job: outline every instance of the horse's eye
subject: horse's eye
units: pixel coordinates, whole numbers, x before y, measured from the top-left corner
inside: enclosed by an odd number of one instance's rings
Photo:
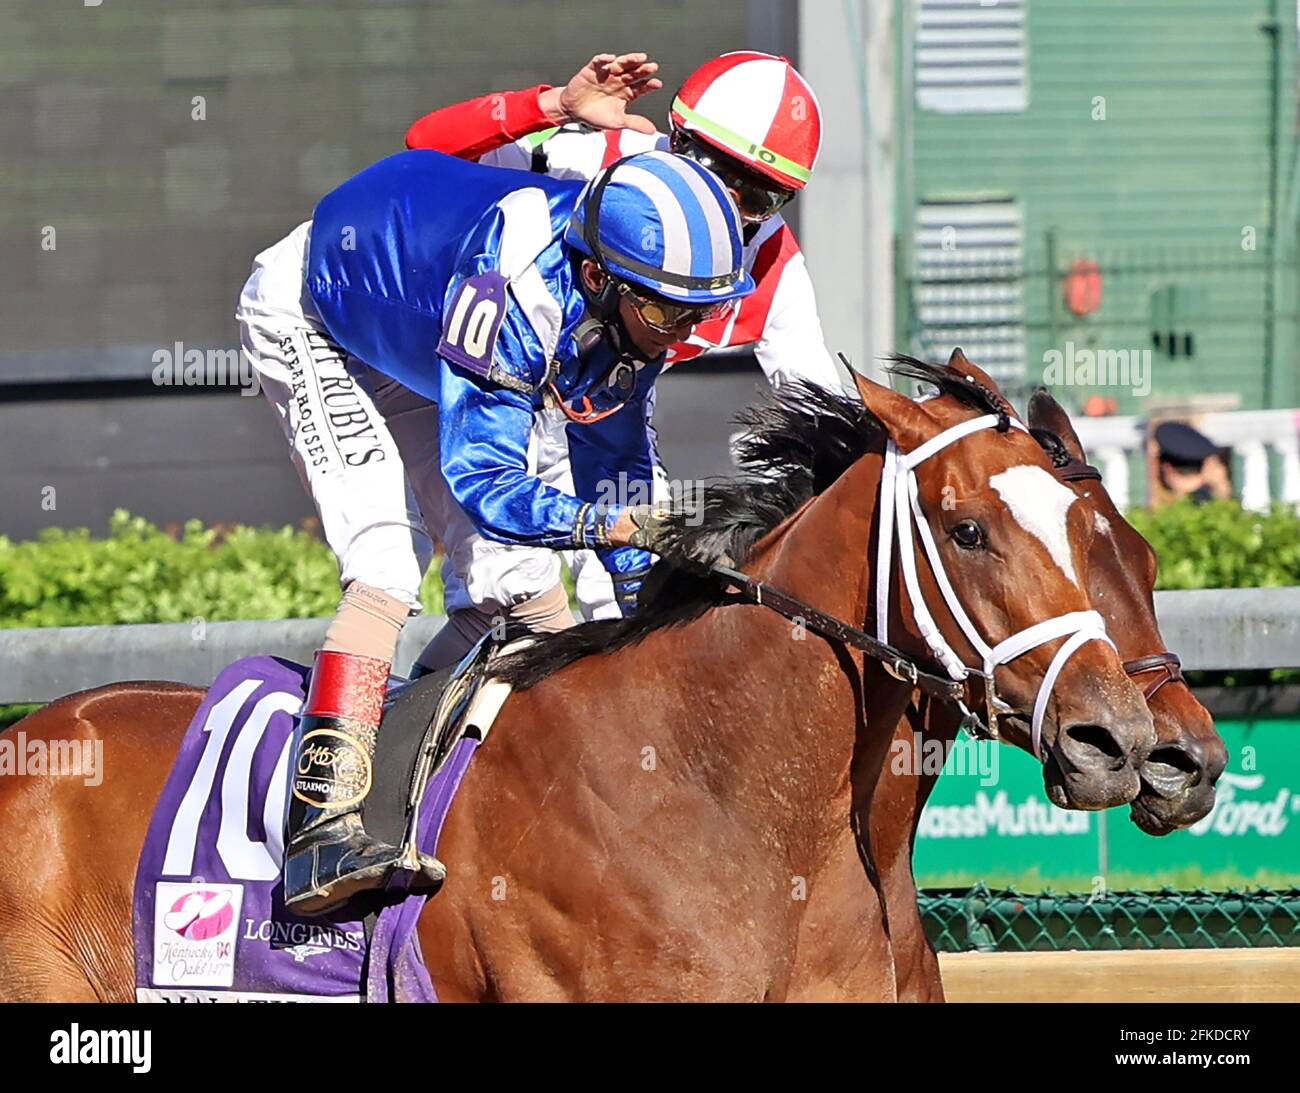
[[[979,524],[972,520],[963,520],[952,529],[951,535],[959,547],[970,550],[978,549],[985,545],[985,533]]]

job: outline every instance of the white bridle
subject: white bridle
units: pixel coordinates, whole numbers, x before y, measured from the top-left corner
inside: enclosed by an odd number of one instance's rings
[[[914,468],[948,446],[976,432],[999,425],[1000,415],[990,414],[951,427],[904,455],[891,440],[887,442],[882,478],[876,576],[876,635],[887,644],[892,550],[896,537],[900,566],[916,623],[929,648],[954,680],[963,681],[973,674],[983,677],[986,694],[987,728],[997,736],[997,714],[1014,712],[995,695],[994,669],[1052,640],[1070,635],[1052,659],[1037,694],[1030,723],[1033,752],[1041,759],[1041,730],[1047,704],[1058,676],[1071,656],[1088,641],[1100,640],[1114,646],[1106,631],[1104,620],[1095,610],[1069,613],[1036,624],[990,646],[975,627],[956,594],[944,568],[931,530],[920,505]],[[943,636],[926,604],[919,580],[912,531],[915,527],[946,605],[973,648],[984,659],[981,670],[965,665]],[[1029,432],[1020,421],[1008,417],[1011,426]]]

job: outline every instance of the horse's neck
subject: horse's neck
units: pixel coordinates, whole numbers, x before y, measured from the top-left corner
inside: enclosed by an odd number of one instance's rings
[[[683,727],[702,761],[716,760],[719,747],[726,751],[724,762],[713,767],[715,795],[727,810],[743,812],[775,840],[791,839],[816,854],[808,843],[841,838],[849,812],[865,805],[874,786],[889,735],[906,702],[908,693],[869,661],[864,674],[861,653],[830,641],[763,607],[717,609],[702,619],[697,640],[708,651],[704,673],[716,687],[717,674],[726,673],[734,682],[725,736],[710,719],[708,735],[697,736],[698,727]],[[881,458],[868,455],[790,520],[761,541],[745,570],[784,592],[853,625],[862,625],[871,593],[869,553],[879,487]],[[864,751],[864,741],[881,738]]]
[[[868,454],[757,545],[750,566],[751,572],[783,591],[857,626],[862,623],[870,592],[871,574],[867,561],[868,547],[875,522],[880,483],[881,458]]]

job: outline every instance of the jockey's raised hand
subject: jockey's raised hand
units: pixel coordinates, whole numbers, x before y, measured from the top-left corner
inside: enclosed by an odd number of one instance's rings
[[[662,88],[662,81],[654,76],[660,66],[641,51],[619,55],[605,53],[597,54],[573,76],[563,88],[550,88],[539,95],[539,105],[555,124],[577,121],[599,129],[627,129],[646,134],[654,134],[655,124],[648,118],[628,112],[628,107],[643,95]]]

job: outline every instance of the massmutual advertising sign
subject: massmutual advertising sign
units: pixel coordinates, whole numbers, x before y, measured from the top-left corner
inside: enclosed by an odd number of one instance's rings
[[[1145,835],[1129,819],[1126,807],[1105,814],[1060,811],[1046,799],[1038,763],[1018,749],[964,738],[951,753],[921,821],[915,859],[917,878],[924,885],[954,872],[996,875],[1035,871],[1039,877],[1095,875],[1102,869],[1153,873],[1195,867],[1206,872],[1233,869],[1249,876],[1262,869],[1300,873],[1300,722],[1288,719],[1241,722],[1221,721],[1217,726],[1229,750],[1229,766],[1219,783],[1215,809],[1194,827],[1159,838]]]

